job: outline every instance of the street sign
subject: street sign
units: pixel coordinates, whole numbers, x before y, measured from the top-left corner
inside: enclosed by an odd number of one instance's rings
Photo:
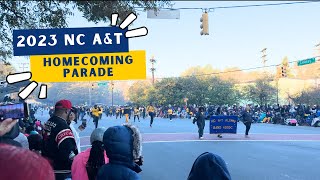
[[[180,10],[162,10],[155,12],[157,11],[152,10],[148,10],[147,13],[147,18],[150,19],[180,19]]]
[[[210,131],[209,129],[210,134],[218,134],[227,133],[236,134],[237,132],[237,126],[238,116],[211,116],[210,121],[210,127],[209,125]]]
[[[316,59],[314,58],[311,58],[307,59],[298,61],[298,66],[301,66],[314,63],[316,62]]]
[[[103,87],[108,85],[108,82],[100,82],[99,81],[98,86],[103,86]]]

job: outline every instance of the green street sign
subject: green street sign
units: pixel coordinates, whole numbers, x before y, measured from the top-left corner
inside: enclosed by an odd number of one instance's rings
[[[301,66],[314,63],[316,62],[316,59],[314,58],[311,58],[307,59],[298,61],[298,66]]]
[[[106,82],[101,82],[97,84],[99,85],[97,86],[107,86],[109,84]]]

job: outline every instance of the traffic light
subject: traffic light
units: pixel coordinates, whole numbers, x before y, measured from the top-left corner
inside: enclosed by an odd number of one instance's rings
[[[203,13],[201,18],[200,19],[201,24],[200,27],[202,30],[200,33],[202,35],[209,35],[209,30],[208,17],[208,13],[206,12],[204,13]]]
[[[282,68],[278,67],[277,68],[277,78],[281,78],[282,76]]]
[[[92,91],[94,88],[94,84],[92,84]]]
[[[286,66],[282,66],[281,69],[281,73],[282,77],[287,77],[287,71]]]

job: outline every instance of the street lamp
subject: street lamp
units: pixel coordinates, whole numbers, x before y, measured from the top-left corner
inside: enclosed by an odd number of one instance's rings
[[[111,86],[112,94],[112,108],[113,106],[113,96],[114,84],[115,83],[111,82]]]
[[[319,43],[315,45],[317,53],[316,51],[316,58],[317,56],[320,60],[320,43]]]
[[[152,73],[152,83],[154,86],[154,72],[156,69],[154,66],[155,62],[156,64],[156,60],[153,55],[151,59],[150,60],[150,61],[152,65],[151,69]]]

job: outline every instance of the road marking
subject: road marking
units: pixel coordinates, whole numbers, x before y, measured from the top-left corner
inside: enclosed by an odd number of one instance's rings
[[[237,142],[235,141],[242,142],[320,142],[320,140],[171,140],[167,141],[146,141],[142,143],[157,143],[174,142],[202,142],[200,141],[207,142]]]
[[[80,148],[89,147],[91,147],[91,145],[82,145],[84,146],[80,146]]]
[[[320,135],[320,134],[281,134],[265,133],[249,133],[252,135],[289,135],[300,136],[300,135],[304,136],[319,135]],[[144,135],[162,135],[169,134],[167,135],[174,134],[199,134],[197,133],[141,133],[142,135],[146,134]],[[87,138],[91,136],[89,136],[82,136],[79,138]],[[211,136],[210,135],[214,136],[218,134],[207,134],[207,135]],[[241,134],[233,134],[236,135],[243,135]],[[232,134],[227,134],[230,135],[234,135]]]
[[[320,140],[169,140],[167,141],[148,141],[142,142],[143,144],[158,143],[171,143],[188,142],[320,142]],[[81,148],[87,147],[91,147],[91,145],[82,145]]]

